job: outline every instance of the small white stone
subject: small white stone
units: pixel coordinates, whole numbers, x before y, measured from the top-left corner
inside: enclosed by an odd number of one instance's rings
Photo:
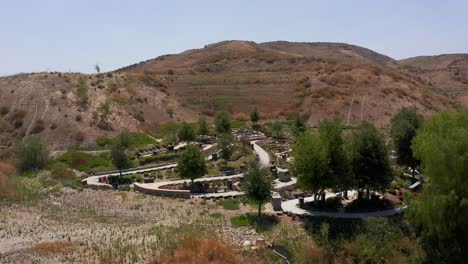
[[[242,246],[247,248],[248,247],[249,247],[253,244],[248,240],[247,240],[243,242]]]

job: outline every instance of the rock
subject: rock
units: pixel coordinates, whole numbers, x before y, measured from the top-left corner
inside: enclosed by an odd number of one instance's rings
[[[246,248],[251,247],[252,243],[248,240],[247,240],[243,242],[242,246]]]

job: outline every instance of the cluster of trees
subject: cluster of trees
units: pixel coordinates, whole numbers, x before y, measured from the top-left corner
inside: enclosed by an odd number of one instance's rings
[[[367,194],[369,195],[370,190],[382,190],[386,188],[391,181],[391,170],[386,148],[382,134],[371,124],[365,123],[356,128],[345,143],[342,133],[343,128],[340,120],[335,120],[331,121],[325,120],[320,123],[318,129],[318,133],[303,132],[298,135],[296,144],[293,149],[293,158],[292,171],[297,177],[300,185],[304,188],[313,192],[318,196],[322,195],[325,189],[332,188],[337,191],[346,191],[352,189],[358,189],[361,197],[363,191],[367,189]]]
[[[177,137],[179,141],[187,141],[187,142],[195,140],[197,135],[203,136],[208,134],[209,130],[209,126],[207,122],[205,117],[203,115],[199,117],[197,130],[192,126],[184,122],[182,124],[178,130],[177,133]]]

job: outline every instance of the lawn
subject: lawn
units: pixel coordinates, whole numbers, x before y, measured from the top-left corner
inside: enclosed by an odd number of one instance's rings
[[[91,173],[100,171],[109,170],[113,168],[109,159],[108,159],[106,154],[102,154],[96,156],[81,152],[74,151],[70,151],[60,156],[57,160],[66,164],[71,168],[86,172],[87,173]]]
[[[225,210],[236,210],[240,209],[240,202],[238,199],[230,198],[231,199],[226,199],[218,201],[217,204],[218,206],[222,206]]]

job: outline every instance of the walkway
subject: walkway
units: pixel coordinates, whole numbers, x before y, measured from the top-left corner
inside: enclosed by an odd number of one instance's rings
[[[258,145],[255,143],[258,141],[253,141],[250,143],[252,143],[254,147],[254,151],[258,154],[259,160],[262,166],[268,166],[270,163],[270,157],[268,153],[262,148]]]
[[[401,214],[406,208],[406,206],[401,207],[387,210],[373,212],[361,213],[348,213],[330,212],[316,211],[306,210],[298,207],[298,199],[288,200],[289,201],[282,202],[282,206],[283,212],[287,213],[289,212],[296,215],[307,216],[322,216],[338,218],[355,218],[378,217],[392,216],[394,215]],[[303,201],[308,202],[314,201],[314,196],[310,197],[306,197]],[[333,193],[327,193],[326,198],[334,197],[336,195]],[[348,196],[352,196],[355,195],[355,191],[348,191]]]

